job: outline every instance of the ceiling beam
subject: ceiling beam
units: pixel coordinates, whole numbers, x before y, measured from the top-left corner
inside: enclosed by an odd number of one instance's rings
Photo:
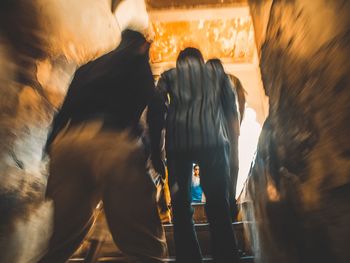
[[[250,16],[249,9],[248,5],[245,7],[236,7],[214,8],[207,8],[185,9],[177,9],[157,10],[149,11],[149,14],[152,22],[157,22],[185,21],[197,20],[201,19],[208,20],[227,19],[238,17],[245,17]]]
[[[198,7],[202,6],[219,7],[231,5],[237,6],[248,5],[248,4],[247,0],[147,0],[147,4],[149,9],[160,9],[179,8],[183,8]]]

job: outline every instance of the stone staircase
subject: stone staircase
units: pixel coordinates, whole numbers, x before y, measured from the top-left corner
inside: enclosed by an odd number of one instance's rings
[[[97,231],[101,232],[101,229],[104,229],[105,235],[102,239],[100,234],[98,239],[93,233],[86,239],[81,247],[73,256],[69,261],[70,263],[77,262],[84,262],[88,263],[99,262],[126,262],[125,256],[123,254],[115,245],[110,234],[106,231],[107,227],[103,213],[101,213],[97,220],[96,227]],[[210,238],[207,220],[205,214],[203,202],[198,204],[193,204],[195,227],[200,246],[204,257],[203,262],[214,262],[211,257]],[[244,225],[248,222],[234,222],[232,225],[236,235],[238,248],[240,252],[241,259],[241,263],[253,263],[254,259],[251,253],[250,247],[244,234]],[[166,238],[168,246],[169,257],[164,262],[175,262],[175,249],[173,237],[173,224],[163,224],[166,235]]]

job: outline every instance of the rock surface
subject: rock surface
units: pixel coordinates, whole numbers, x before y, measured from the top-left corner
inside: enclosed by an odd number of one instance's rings
[[[116,45],[118,38],[119,28],[111,11],[111,1],[79,0],[70,1],[60,0],[5,0],[0,3],[0,161],[0,262],[36,262],[38,256],[45,248],[51,231],[52,217],[51,203],[44,201],[47,174],[46,169],[47,160],[42,155],[42,151],[54,112],[61,104],[76,67],[92,59],[113,49]]]
[[[341,0],[329,1],[320,0],[272,1],[249,0],[256,33],[256,38],[264,87],[270,103],[269,117],[265,123],[258,146],[258,150],[246,189],[246,217],[257,221],[256,229],[252,229],[252,237],[258,262],[350,262],[350,253],[348,246],[350,239],[350,206],[348,201],[350,196],[350,141],[348,137],[350,116],[349,102],[350,98],[350,16],[350,2]]]

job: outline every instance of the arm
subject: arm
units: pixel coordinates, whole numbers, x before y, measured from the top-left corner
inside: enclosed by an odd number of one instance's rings
[[[155,170],[163,176],[165,176],[165,170],[162,154],[164,146],[163,129],[164,131],[166,120],[166,113],[167,109],[166,104],[166,81],[162,75],[158,83],[157,88],[153,94],[153,95],[148,106],[147,118],[147,122],[149,127],[149,131],[151,146],[151,159]]]
[[[236,98],[236,103],[238,104],[239,108],[240,119],[240,123],[241,125],[244,115],[246,98],[246,92],[243,87],[239,79],[233,75],[229,75],[231,81],[233,86],[233,90],[235,94]]]
[[[227,76],[224,77],[222,88],[223,86],[222,95],[223,101],[223,105],[225,113],[227,127],[230,143],[230,171],[233,188],[233,194],[235,195],[236,182],[237,180],[239,166],[238,151],[238,140],[240,132],[240,124],[238,108],[237,109],[236,101],[231,82]]]
[[[49,131],[47,139],[44,150],[45,154],[49,153],[50,147],[54,140],[58,134],[69,122],[72,116],[73,112],[79,111],[79,107],[77,107],[78,101],[80,96],[79,96],[81,92],[79,91],[80,81],[86,77],[86,74],[81,74],[81,70],[84,66],[76,71],[74,77],[68,89],[67,93],[65,97],[62,106],[58,110],[54,116],[51,124],[51,128]]]
[[[225,114],[227,124],[228,124],[230,135],[234,135],[239,136],[240,130],[240,116],[237,104],[237,99],[232,85],[231,82],[227,76],[225,76],[222,86],[223,87],[222,94],[223,106]]]
[[[72,91],[71,87],[68,91],[63,103],[61,107],[58,111],[54,116],[51,126],[51,128],[48,134],[47,140],[45,146],[44,151],[46,154],[49,153],[50,147],[54,140],[58,134],[69,122],[72,113],[74,108],[73,109],[74,102],[72,99]]]

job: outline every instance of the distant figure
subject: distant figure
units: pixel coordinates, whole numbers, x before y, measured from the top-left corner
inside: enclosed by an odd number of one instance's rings
[[[165,142],[172,202],[176,256],[176,262],[181,263],[195,263],[202,262],[202,256],[193,224],[193,212],[190,193],[193,163],[198,163],[201,168],[201,183],[206,199],[205,207],[210,227],[213,257],[216,263],[237,263],[239,260],[237,248],[231,220],[229,199],[230,187],[230,141],[227,126],[230,117],[237,114],[235,98],[230,81],[227,76],[215,68],[205,65],[201,52],[194,48],[186,48],[179,53],[175,68],[163,73],[158,82],[158,94],[153,98],[149,108],[149,118],[158,129],[154,128],[150,136],[153,145],[158,147],[153,149],[155,154],[161,150],[161,140],[162,128],[166,129]],[[160,159],[155,162],[161,163]]]
[[[193,172],[191,187],[192,202],[195,203],[200,203],[202,202],[202,198],[203,192],[200,183],[200,170],[199,165],[194,165]]]

